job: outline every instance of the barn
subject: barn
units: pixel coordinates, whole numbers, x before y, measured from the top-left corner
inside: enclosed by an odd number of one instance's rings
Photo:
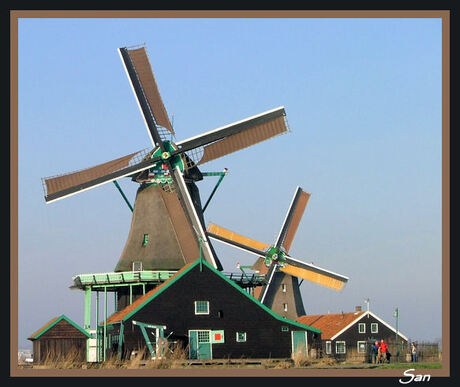
[[[357,306],[354,312],[328,314],[306,315],[297,318],[296,321],[316,328],[322,330],[322,339],[321,352],[323,356],[339,358],[351,357],[358,358],[364,361],[369,361],[370,351],[370,347],[374,341],[379,341],[383,338],[389,345],[389,349],[392,355],[396,355],[398,351],[402,353],[403,349],[407,349],[408,342],[408,338],[374,313],[368,310],[365,313],[360,306]]]
[[[159,350],[163,341],[179,343],[187,350],[189,359],[256,358],[289,358],[294,352],[304,350],[304,355],[310,355],[313,348],[315,354],[321,344],[321,331],[316,328],[279,316],[204,260],[199,259],[184,267],[162,284],[148,292],[123,309],[113,314],[98,326],[100,339],[104,334],[107,346],[102,352],[107,356],[129,357],[131,353],[148,348],[152,357],[160,356]]]
[[[65,315],[61,315],[52,319],[29,337],[28,339],[33,342],[33,349],[34,363],[42,363],[48,360],[54,361],[71,355],[74,361],[86,361],[87,341],[92,336]]]

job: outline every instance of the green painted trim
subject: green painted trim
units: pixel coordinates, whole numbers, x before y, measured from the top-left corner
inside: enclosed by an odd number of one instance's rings
[[[292,325],[318,333],[322,333],[321,330],[312,327],[295,321],[284,318],[280,316],[275,313],[269,308],[261,303],[261,302],[245,291],[224,275],[217,270],[204,260],[198,259],[182,272],[178,272],[177,276],[168,281],[164,283],[164,286],[155,293],[136,308],[124,317],[122,321],[125,321],[140,310],[147,304],[155,298],[162,293],[186,274],[191,270],[198,264],[204,265],[217,275],[247,297],[256,304],[263,309],[273,317],[282,322],[291,324]]]
[[[123,284],[119,284],[103,285],[92,285],[91,288],[95,291],[99,291],[101,290],[100,289],[120,287],[136,286],[140,286],[144,284],[142,283],[127,283]],[[116,291],[114,290],[108,290],[111,291]],[[98,288],[99,290],[97,290]]]
[[[89,338],[91,338],[91,335],[86,331],[71,320],[66,316],[62,315],[58,318],[51,324],[45,329],[39,333],[35,336],[31,336],[30,338],[33,339],[37,339],[52,328],[53,327],[59,322],[63,319],[69,323],[77,329],[82,333],[84,334]]]
[[[136,272],[130,271],[118,272],[98,273],[80,274],[73,277],[74,287],[84,290],[86,286],[98,287],[109,286],[118,286],[131,283],[136,284],[140,281],[151,282],[149,281],[155,282],[167,280],[174,275],[177,271],[157,271],[143,270],[145,271]]]
[[[145,246],[148,244],[149,238],[149,234],[144,234],[142,245]]]

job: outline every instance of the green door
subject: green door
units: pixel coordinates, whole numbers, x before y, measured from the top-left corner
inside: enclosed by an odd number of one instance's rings
[[[211,331],[207,330],[189,330],[189,359],[212,359],[211,336]]]
[[[293,355],[299,352],[304,356],[308,356],[307,337],[307,332],[305,331],[293,331],[291,332],[292,338],[292,355]]]

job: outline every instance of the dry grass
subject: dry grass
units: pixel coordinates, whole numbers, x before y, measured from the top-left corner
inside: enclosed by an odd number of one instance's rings
[[[306,367],[311,365],[313,361],[310,357],[306,356],[302,350],[298,350],[293,356],[293,362],[295,367],[297,368],[302,367]]]
[[[293,364],[292,362],[286,361],[282,361],[277,363],[276,363],[274,367],[270,367],[270,368],[279,369],[283,369],[292,368]]]
[[[336,359],[332,357],[325,357],[318,359],[314,362],[315,366],[320,367],[332,367],[337,365],[338,363]]]
[[[78,359],[80,355],[78,350],[74,349],[63,355],[56,355],[55,353],[48,351],[40,365],[41,369],[42,368],[67,369],[82,368],[83,362]]]

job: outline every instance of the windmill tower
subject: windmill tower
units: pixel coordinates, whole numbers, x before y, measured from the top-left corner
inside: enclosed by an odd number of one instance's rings
[[[140,110],[152,145],[151,149],[135,152],[108,162],[77,171],[42,179],[47,204],[125,177],[139,184],[134,205],[131,224],[126,243],[114,271],[121,272],[132,270],[177,270],[196,259],[202,254],[204,259],[217,269],[222,271],[222,266],[204,230],[205,226],[199,191],[196,183],[204,178],[199,166],[205,163],[287,132],[284,107],[279,107],[215,129],[178,142],[171,140],[175,135],[156,83],[145,46],[119,48],[118,51]],[[121,307],[126,304],[127,293],[120,288],[118,297]]]
[[[293,320],[300,316],[305,314],[298,277],[340,291],[348,281],[348,277],[338,274],[315,265],[306,263],[290,256],[289,252],[299,224],[309,199],[310,194],[297,187],[285,218],[275,243],[271,245],[263,243],[236,233],[211,222],[207,229],[207,234],[211,238],[243,250],[259,257],[251,268],[266,275],[266,281],[264,285],[255,289],[254,294],[261,302],[278,314]]]

